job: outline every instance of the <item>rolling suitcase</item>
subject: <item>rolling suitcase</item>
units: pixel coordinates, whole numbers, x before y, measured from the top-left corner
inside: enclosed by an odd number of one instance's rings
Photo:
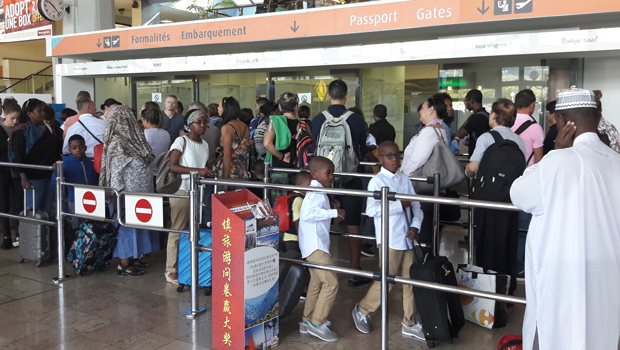
[[[72,245],[66,258],[70,262],[76,273],[82,276],[86,273],[94,270],[101,271],[107,266],[112,257],[117,241],[117,235],[120,225],[114,226],[115,225],[99,222],[84,221],[79,227]]]
[[[465,323],[463,311],[459,295],[451,293],[442,292],[424,288],[413,287],[416,307],[420,315],[423,328],[427,344],[429,348],[434,347],[436,340],[446,341],[452,344],[452,339],[458,337],[458,333]],[[410,269],[410,275],[412,279],[443,284],[457,287],[455,269],[447,258],[442,256],[428,258],[422,263],[414,263]]]
[[[284,263],[279,263],[279,317],[282,319],[291,314],[297,305],[304,290],[308,286],[310,279],[310,274],[308,268],[297,265],[292,265]],[[282,258],[297,259],[301,258],[301,254],[296,251],[290,251],[280,255]]]
[[[185,286],[191,286],[191,269],[190,246],[189,235],[182,234],[179,240],[178,261],[178,279],[179,285],[177,289],[179,293],[183,291]],[[212,277],[212,252],[199,252],[198,256],[199,262],[199,287],[208,287],[203,294],[207,295],[211,295]],[[202,245],[211,247],[212,243],[212,233],[211,229],[201,229],[199,244]]]
[[[45,225],[33,222],[21,221],[19,225],[19,249],[20,263],[26,260],[35,261],[38,268],[42,263],[57,257],[56,238],[56,231],[55,226],[49,225]],[[32,192],[33,202],[33,206],[32,210],[27,210],[26,200],[27,190],[24,190],[24,210],[21,216],[28,216],[36,219],[50,221],[54,221],[54,216],[50,210],[36,210],[35,203],[35,191],[33,188]]]

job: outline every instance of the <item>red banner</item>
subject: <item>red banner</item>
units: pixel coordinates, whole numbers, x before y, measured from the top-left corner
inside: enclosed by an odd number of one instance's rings
[[[0,2],[3,3],[4,15],[4,33],[0,31],[0,38],[7,41],[12,40],[31,39],[35,37],[48,36],[52,34],[51,22],[44,19],[38,12],[36,0],[5,0]],[[3,33],[4,37],[1,36]]]

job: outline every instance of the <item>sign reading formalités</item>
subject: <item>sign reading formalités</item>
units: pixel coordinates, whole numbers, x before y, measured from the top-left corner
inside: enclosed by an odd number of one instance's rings
[[[4,11],[0,16],[0,42],[29,40],[52,35],[52,23],[44,19],[38,12],[36,0],[0,0],[0,7]]]
[[[593,0],[588,2],[575,0],[499,0],[493,1],[471,0],[407,0],[403,1],[379,1],[335,7],[281,12],[256,16],[245,16],[142,27],[55,37],[48,39],[47,56],[65,56],[105,52],[157,48],[166,48],[199,45],[252,42],[285,39],[295,39],[376,32],[386,35],[393,31],[435,26],[520,19],[543,18],[620,11],[620,0]],[[112,36],[112,41],[105,40]]]

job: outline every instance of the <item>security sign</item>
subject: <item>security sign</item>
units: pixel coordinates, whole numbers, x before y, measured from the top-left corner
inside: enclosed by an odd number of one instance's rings
[[[130,225],[157,227],[163,228],[163,197],[130,195],[126,195],[125,198],[126,223]]]
[[[101,190],[89,189],[76,186],[74,189],[75,199],[75,213],[80,215],[95,216],[93,217],[105,218],[105,191]]]

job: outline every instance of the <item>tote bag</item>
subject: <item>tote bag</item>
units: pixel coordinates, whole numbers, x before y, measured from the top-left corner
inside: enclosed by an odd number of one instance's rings
[[[507,314],[506,303],[484,298],[480,298],[462,295],[461,300],[464,314],[466,320],[483,327],[489,329],[505,327],[507,323]],[[502,294],[507,294],[510,277],[504,274],[499,274],[474,265],[468,265],[460,264],[458,268],[456,276],[459,287],[481,291]]]
[[[410,176],[419,177],[433,177],[435,173],[440,173],[440,189],[445,189],[461,183],[465,179],[464,171],[457,159],[449,148],[438,128],[432,127],[438,138],[438,140],[434,147],[431,155],[425,164],[421,167],[413,172]],[[412,184],[417,194],[433,194],[433,185],[425,182],[416,181]]]

